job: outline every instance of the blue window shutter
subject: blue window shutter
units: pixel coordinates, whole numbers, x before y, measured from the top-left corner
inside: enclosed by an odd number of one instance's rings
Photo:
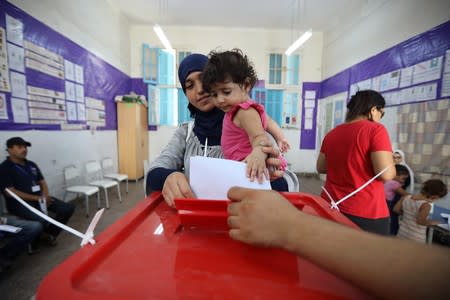
[[[283,91],[279,90],[268,90],[267,93],[267,98],[265,107],[266,109],[267,114],[280,126],[282,125],[282,119]]]
[[[173,117],[174,100],[173,97],[173,88],[160,88],[160,107],[159,105],[160,111],[159,110],[160,120],[160,124],[163,125],[173,125],[174,122]]]
[[[162,49],[158,49],[158,84],[163,85],[167,85],[174,84],[174,55]]]
[[[180,124],[188,121],[192,118],[190,116],[190,110],[189,112],[188,105],[189,103],[187,98],[183,92],[183,91],[180,87],[177,92],[178,94],[178,123]]]
[[[158,53],[159,49],[157,48],[153,48],[146,44],[143,44],[143,49],[142,62],[143,70],[142,72],[143,76],[143,80],[145,83],[156,84],[157,82],[158,57]]]
[[[298,85],[299,83],[299,63],[300,59],[299,55],[289,55],[291,56],[287,56],[287,74],[286,83],[289,85]]]

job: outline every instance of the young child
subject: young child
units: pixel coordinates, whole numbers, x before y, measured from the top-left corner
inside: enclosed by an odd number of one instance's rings
[[[384,184],[384,188],[386,200],[391,210],[392,206],[392,202],[394,199],[396,193],[402,196],[402,197],[410,194],[402,188],[404,182],[408,179],[409,175],[408,169],[405,166],[397,164],[395,165],[396,171],[396,176],[391,180],[385,181]]]
[[[395,204],[399,201],[401,197],[409,195],[409,193],[403,189],[404,182],[409,179],[409,171],[405,166],[398,164],[395,165],[396,171],[396,176],[392,180],[384,181],[384,189],[386,201],[389,209],[390,217],[390,235],[396,235],[398,231],[398,214],[392,211]]]
[[[424,182],[420,193],[402,198],[394,207],[394,211],[403,216],[400,218],[400,226],[397,237],[413,240],[420,242],[425,243],[426,239],[426,229],[428,225],[436,225],[440,223],[439,221],[427,220],[427,218],[431,208],[431,202],[443,197],[447,194],[447,187],[440,179],[431,179],[425,182]]]
[[[286,152],[290,146],[283,133],[276,123],[266,114],[263,106],[250,99],[249,93],[257,81],[257,77],[252,65],[246,56],[238,48],[231,51],[218,52],[212,51],[209,55],[209,60],[203,71],[202,84],[205,91],[211,94],[217,107],[226,113],[223,122],[221,145],[225,158],[240,161],[247,161],[247,175],[252,180],[257,177],[259,182],[268,177],[265,161],[268,155],[261,151],[261,146],[268,141],[266,130],[275,138],[282,153]],[[286,161],[280,156],[282,160],[282,168],[286,168]]]

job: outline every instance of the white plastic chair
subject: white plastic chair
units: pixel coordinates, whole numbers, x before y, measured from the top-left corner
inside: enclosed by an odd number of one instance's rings
[[[147,174],[150,168],[150,164],[148,160],[144,160],[143,162],[144,166],[144,175],[143,184],[144,194],[146,198],[147,196],[146,186],[147,178]]]
[[[128,175],[125,174],[115,173],[113,169],[113,162],[112,158],[108,157],[107,157],[102,160],[103,177],[110,179],[112,179],[118,182],[126,181],[126,193],[128,193]]]
[[[64,173],[65,188],[65,192],[63,200],[65,201],[67,194],[72,193],[76,194],[78,197],[78,194],[83,194],[85,197],[86,213],[86,217],[90,216],[89,215],[89,196],[97,194],[97,207],[100,208],[100,201],[99,188],[94,186],[84,185],[81,184],[80,175],[75,165],[65,166],[63,173]]]
[[[90,185],[95,186],[104,190],[106,203],[106,207],[109,208],[109,202],[107,189],[116,186],[119,199],[120,202],[122,202],[119,183],[117,181],[103,178],[100,164],[96,161],[88,161],[85,166],[86,170],[87,183]]]

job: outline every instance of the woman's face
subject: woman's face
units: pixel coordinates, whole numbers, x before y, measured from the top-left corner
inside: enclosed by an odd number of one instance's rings
[[[201,76],[202,73],[199,71],[190,73],[186,79],[185,83],[186,93],[188,100],[194,107],[201,111],[206,112],[211,111],[214,107],[214,103],[210,95],[203,90]]]
[[[384,110],[384,108],[378,108],[374,106],[374,108],[373,106],[370,112],[369,119],[376,122],[380,122],[380,121],[383,117],[385,113]]]
[[[393,155],[394,163],[396,164],[400,164],[402,161],[402,157],[400,153],[396,152],[394,152]]]

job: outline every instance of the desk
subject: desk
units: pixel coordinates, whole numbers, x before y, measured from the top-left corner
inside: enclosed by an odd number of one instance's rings
[[[96,237],[97,244],[83,247],[54,269],[43,279],[36,293],[36,299],[81,299],[85,300],[146,299],[353,299],[371,299],[374,298],[348,282],[301,258],[280,249],[263,248],[255,247],[235,241],[229,238],[227,230],[193,229],[181,221],[182,213],[168,207],[159,193],[152,193],[123,217]],[[287,198],[300,200],[302,211],[332,220],[356,228],[356,226],[336,210],[331,210],[327,201],[317,196],[300,193],[287,193]],[[225,201],[223,213],[208,215],[209,220],[214,219],[215,225],[226,226],[226,209],[228,202]],[[200,224],[205,225],[204,219]]]
[[[449,224],[448,223],[448,219],[441,216],[441,212],[442,213],[450,214],[450,210],[447,209],[436,205],[433,205],[433,212],[430,218],[428,219],[441,221],[443,224],[447,224]],[[431,244],[433,240],[434,229],[435,230],[439,231],[447,235],[449,235],[449,230],[447,225],[447,229],[440,226],[434,225],[432,226],[428,226],[427,243]]]

